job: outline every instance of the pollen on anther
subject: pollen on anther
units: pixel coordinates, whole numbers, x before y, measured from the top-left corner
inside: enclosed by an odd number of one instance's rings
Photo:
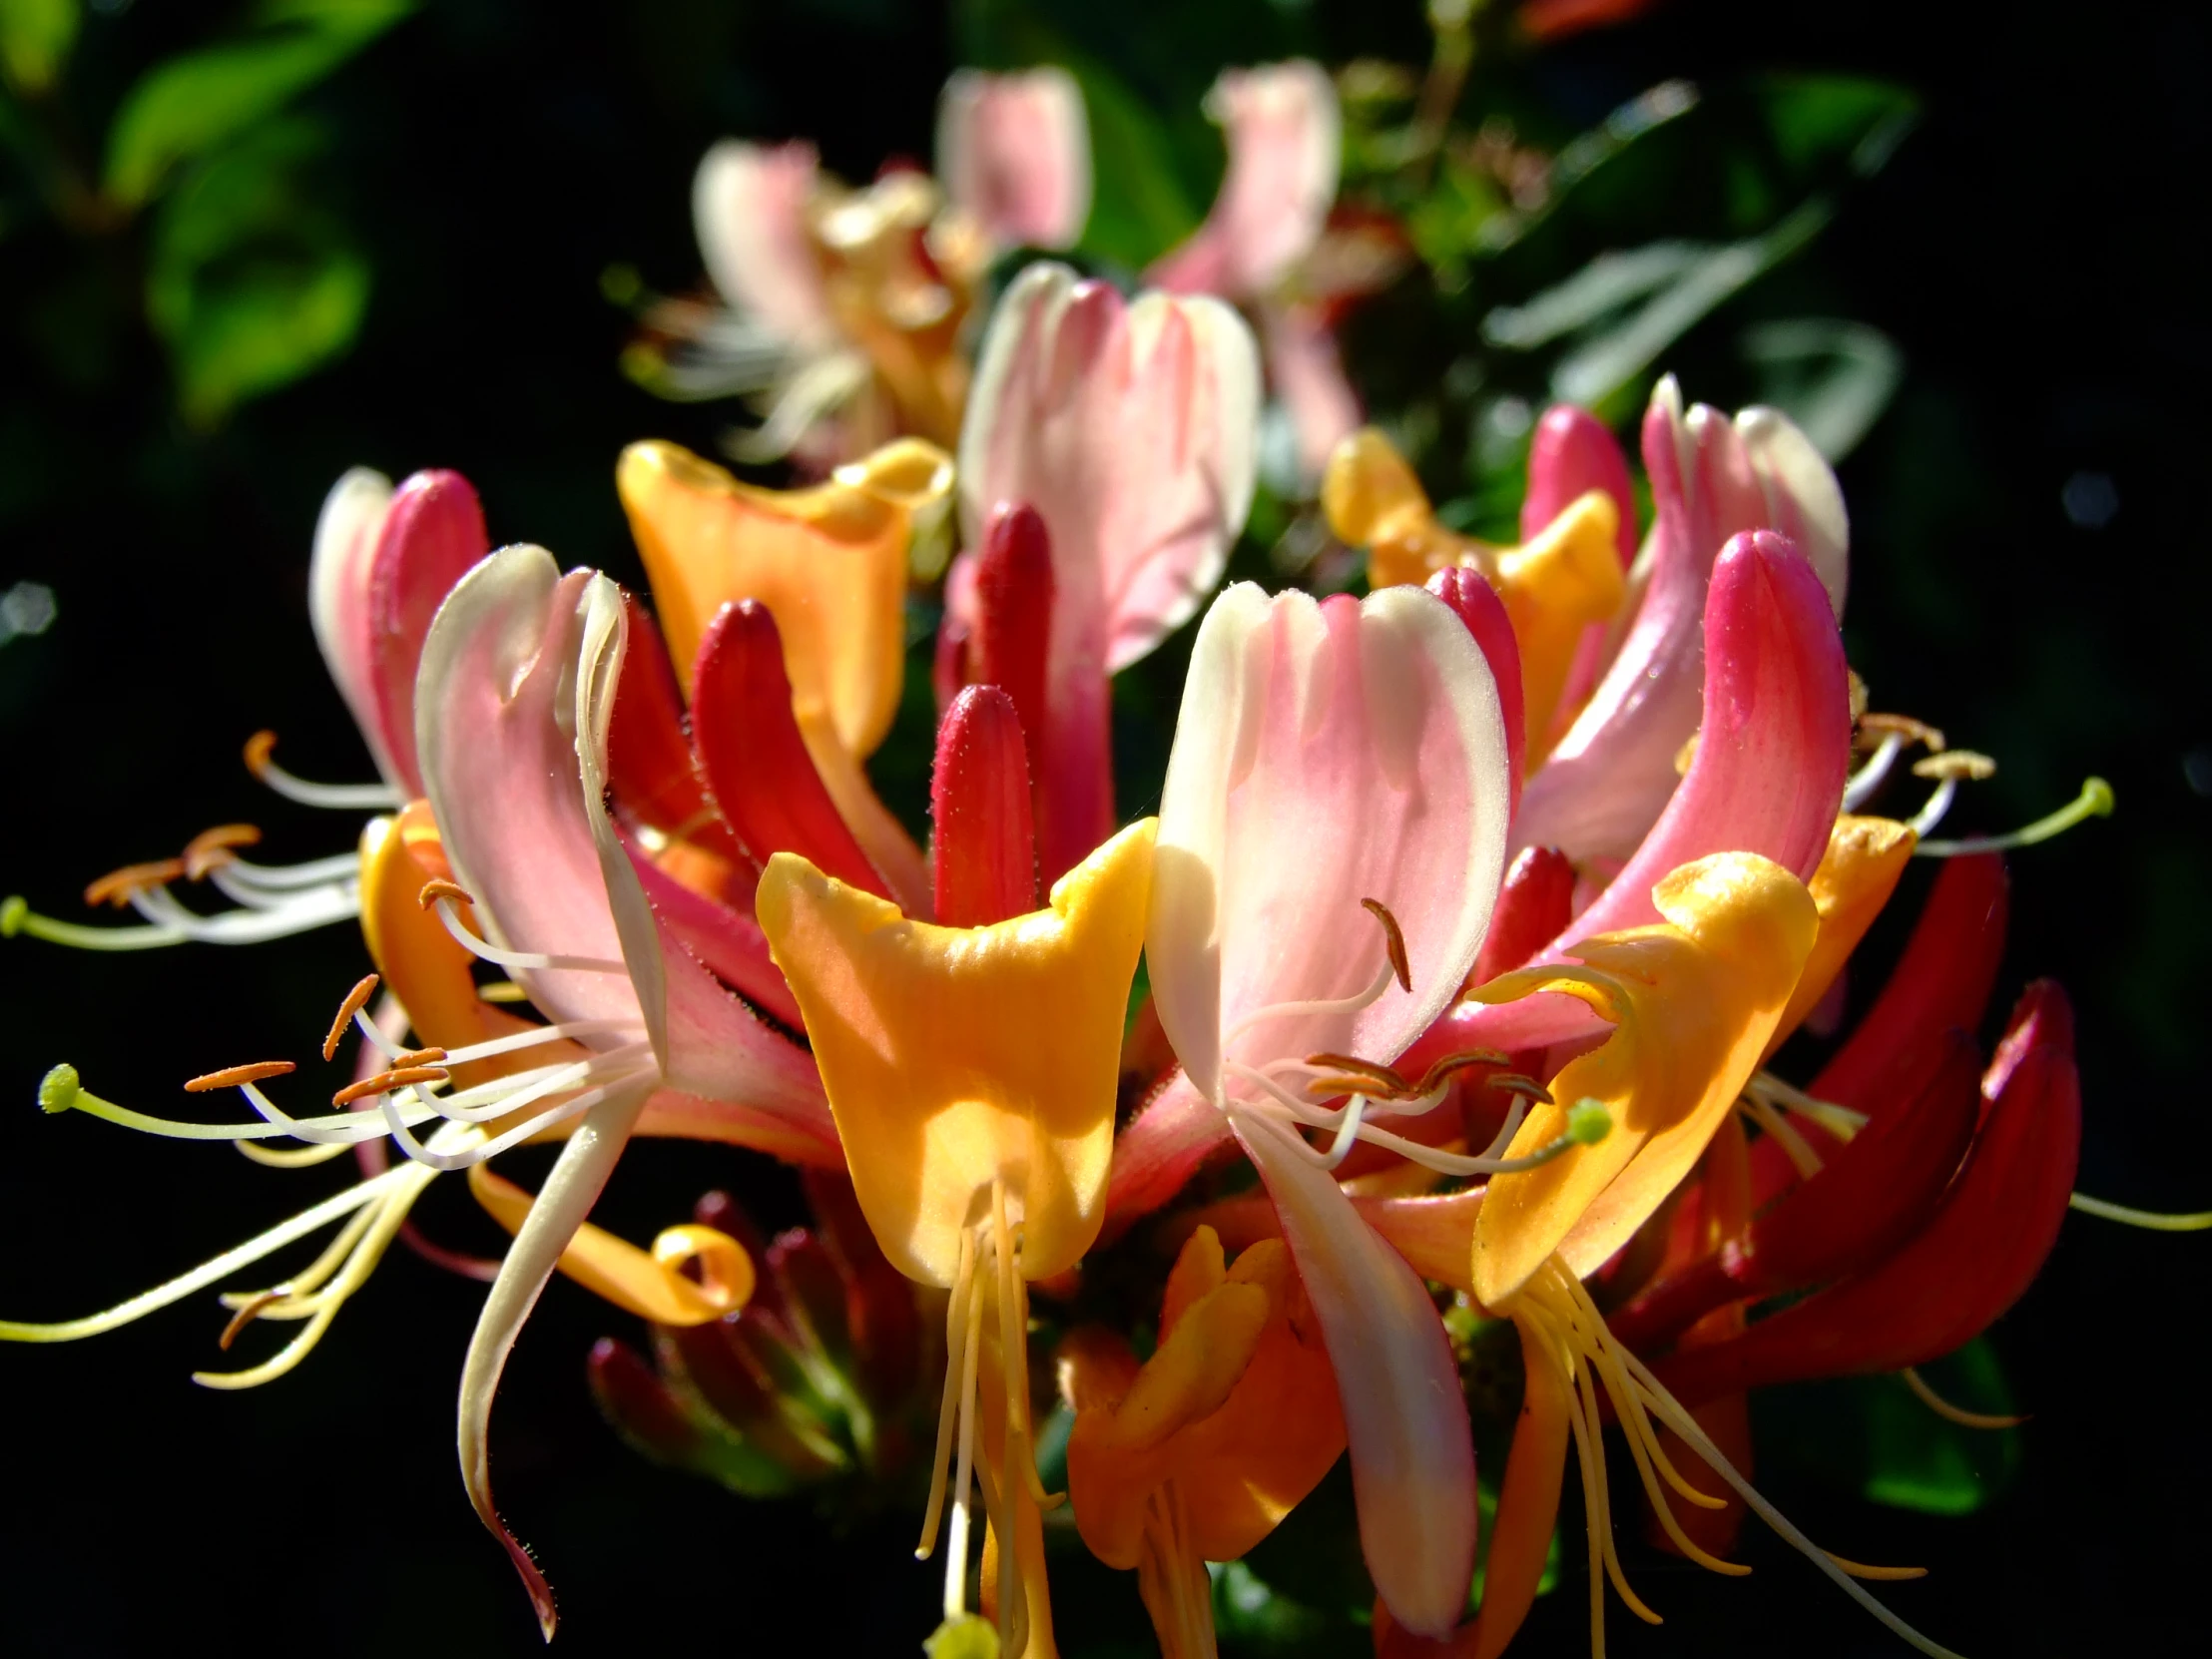
[[[235,861],[235,848],[256,845],[263,838],[260,830],[254,825],[239,823],[214,827],[193,837],[182,853],[185,875],[196,882],[216,869]]]
[[[442,878],[433,878],[421,887],[417,900],[425,911],[441,899],[449,899],[462,904],[473,904],[473,898],[466,890],[453,881]]]
[[[96,907],[104,902],[120,908],[135,894],[179,878],[188,872],[183,859],[172,858],[126,865],[99,878],[86,887],[83,896],[87,905]]]
[[[1932,754],[1915,764],[1912,771],[1916,777],[1935,780],[1960,779],[1971,781],[1981,781],[1993,776],[1996,770],[1995,762],[1987,756],[1969,750],[1950,750]]]
[[[379,975],[372,972],[363,976],[349,991],[340,1006],[321,1045],[322,1058],[326,1061],[333,1060],[345,1029],[379,985]]]
[[[425,1066],[444,1061],[447,1057],[447,1050],[442,1047],[432,1046],[406,1052],[395,1057],[391,1065],[394,1070]]]
[[[1942,753],[1947,745],[1944,735],[1940,730],[1909,716],[1861,712],[1856,722],[1859,735],[1864,739],[1879,740],[1894,736],[1906,742],[1922,744],[1933,753]]]
[[[1394,975],[1402,989],[1408,991],[1412,989],[1408,956],[1402,931],[1395,917],[1382,900],[1368,897],[1361,900],[1362,905],[1375,915],[1384,929],[1387,956]]]
[[[356,1101],[412,1085],[446,1081],[450,1074],[445,1068],[433,1065],[394,1068],[360,1080],[336,1092],[332,1098],[332,1105],[339,1108],[350,1106]]]
[[[294,1062],[280,1060],[243,1064],[196,1077],[182,1085],[186,1092],[200,1093],[241,1086],[291,1073],[296,1069]]]

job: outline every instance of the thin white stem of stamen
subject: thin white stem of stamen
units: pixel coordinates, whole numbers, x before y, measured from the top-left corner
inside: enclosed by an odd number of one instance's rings
[[[473,1166],[553,1126],[585,1112],[613,1092],[651,1071],[650,1065],[634,1067],[470,1149],[457,1153],[442,1153],[416,1140],[403,1122],[397,1102],[389,1092],[381,1098],[381,1111],[393,1138],[410,1160],[447,1173]]]
[[[335,922],[357,918],[359,911],[357,883],[348,882],[304,889],[278,904],[204,915],[189,909],[165,887],[145,888],[130,895],[132,906],[158,928],[173,930],[180,938],[220,944],[258,944]]]
[[[958,1383],[965,1347],[969,1290],[974,1267],[972,1232],[962,1232],[955,1276],[946,1307],[945,1379],[942,1391],[930,1488],[921,1533],[915,1552],[916,1559],[926,1559],[934,1547],[941,1519],[948,1475],[948,1455],[959,1403]]]
[[[544,1025],[448,1051],[441,1064],[459,1065],[513,1052],[552,1041],[640,1032],[646,1028],[643,1018],[593,1018]]]
[[[1477,1157],[1445,1152],[1361,1121],[1356,1132],[1358,1139],[1393,1152],[1436,1173],[1457,1176],[1489,1176],[1522,1172],[1538,1167],[1566,1153],[1578,1143],[1565,1135],[1521,1157],[1498,1157],[1496,1147]],[[1273,1100],[1241,1103],[1249,1114],[1282,1130],[1285,1139],[1320,1168],[1336,1168],[1330,1160],[1335,1154],[1315,1150],[1283,1120],[1309,1127],[1340,1131],[1344,1114],[1316,1108],[1291,1098],[1256,1071],[1232,1062],[1224,1067],[1268,1090]]]
[[[958,1444],[952,1492],[953,1505],[948,1528],[943,1605],[946,1619],[958,1619],[966,1612],[965,1591],[967,1556],[971,1517],[975,1409],[981,1334],[983,1281],[986,1270],[979,1264],[971,1282],[962,1355]]]
[[[1755,1074],[1745,1091],[1805,1116],[1841,1140],[1849,1141],[1870,1121],[1867,1114],[1812,1096],[1770,1072],[1762,1071]]]
[[[1920,814],[1909,823],[1917,837],[1924,838],[1941,822],[1955,798],[1958,780],[1954,776],[1941,779]]]
[[[1354,1093],[1341,1113],[1341,1121],[1332,1144],[1323,1155],[1322,1167],[1333,1171],[1341,1166],[1354,1148],[1363,1131],[1363,1112],[1368,1103],[1368,1096]]]
[[[2011,833],[1950,840],[1923,840],[1915,850],[1920,855],[1946,857],[2004,850],[2038,844],[2093,817],[2107,817],[2114,811],[2115,799],[2110,785],[2099,777],[2086,779],[2076,800]]]
[[[346,811],[393,811],[405,805],[400,793],[386,785],[329,785],[310,782],[288,772],[265,753],[253,769],[258,779],[275,793],[285,799],[310,808]]]
[[[338,1193],[173,1280],[94,1316],[43,1326],[0,1321],[0,1340],[50,1343],[79,1340],[113,1330],[216,1285],[239,1271],[372,1202],[403,1184],[409,1167],[400,1166]]]
[[[1486,1159],[1502,1157],[1516,1135],[1528,1109],[1527,1097],[1515,1093],[1504,1120],[1491,1142],[1479,1156]]]
[[[353,1112],[292,1119],[270,1105],[263,1122],[212,1124],[163,1119],[122,1107],[80,1090],[72,1099],[69,1107],[125,1128],[170,1139],[210,1141],[240,1141],[280,1138],[292,1138],[327,1144],[318,1136],[300,1135],[298,1130],[353,1132],[345,1144],[381,1138],[383,1131],[373,1127],[373,1120]],[[441,1115],[434,1107],[408,1107],[402,1111],[410,1126],[432,1120]],[[256,1102],[258,1112],[268,1103]]]
[[[1855,813],[1877,792],[1888,777],[1905,746],[1904,734],[1893,732],[1886,735],[1874,755],[1850,778],[1842,802],[1842,812]]]
[[[1787,1121],[1775,1105],[1760,1093],[1747,1089],[1741,1098],[1741,1103],[1763,1132],[1776,1140],[1795,1169],[1800,1180],[1809,1180],[1821,1173],[1825,1166],[1820,1156],[1797,1129]]]
[[[263,1119],[278,1133],[314,1146],[353,1146],[365,1141],[381,1138],[382,1132],[373,1118],[358,1112],[349,1112],[338,1118],[296,1118],[284,1112],[266,1096],[255,1083],[240,1085],[240,1091]],[[429,1109],[413,1113],[414,1123],[429,1121],[440,1115],[433,1104],[425,1103]]]
[[[1345,998],[1289,1001],[1267,1005],[1250,1011],[1223,1035],[1223,1044],[1225,1048],[1258,1024],[1272,1018],[1351,1014],[1361,1012],[1381,999],[1394,981],[1394,970],[1386,959],[1374,980],[1364,991]]]
[[[265,865],[237,858],[210,872],[212,878],[222,876],[264,893],[283,892],[316,886],[357,875],[360,861],[357,851],[346,851],[288,865]]]
[[[451,1121],[481,1124],[493,1122],[563,1091],[631,1077],[650,1064],[651,1045],[640,1042],[591,1056],[585,1059],[496,1080],[452,1096],[435,1096],[419,1085],[409,1086]]]
[[[435,907],[447,931],[468,950],[479,958],[511,969],[530,970],[563,970],[608,973],[629,976],[629,966],[621,960],[510,950],[492,945],[472,933],[460,921],[451,898],[439,897]]]

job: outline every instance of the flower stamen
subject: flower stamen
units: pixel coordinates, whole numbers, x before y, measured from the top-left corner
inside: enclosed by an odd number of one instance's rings
[[[237,862],[234,848],[258,844],[262,837],[262,831],[254,825],[240,823],[214,827],[193,837],[182,853],[184,872],[188,879],[200,881],[221,867]]]
[[[292,1073],[297,1066],[291,1061],[270,1061],[243,1064],[196,1077],[186,1082],[183,1087],[186,1092],[201,1093],[239,1086]]]
[[[2103,1219],[2149,1231],[2178,1233],[2212,1230],[2212,1211],[2193,1213],[2168,1213],[2148,1211],[2120,1205],[2075,1192],[2069,1196],[2069,1208]]]
[[[244,746],[245,766],[256,779],[280,797],[311,808],[347,811],[395,810],[403,805],[398,792],[385,785],[321,785],[298,778],[274,762],[273,755],[277,735],[267,729],[255,733]]]
[[[2040,843],[2094,817],[2109,817],[2117,802],[2111,786],[2100,777],[2086,779],[2076,800],[2015,831],[2004,834],[1948,840],[1922,839],[1915,850],[1918,855],[1948,857],[2012,849]],[[1953,786],[1951,780],[1945,780],[1937,794]]]
[[[325,1062],[334,1060],[345,1028],[365,1006],[380,982],[379,974],[372,972],[359,979],[345,996],[322,1043],[320,1052]]]

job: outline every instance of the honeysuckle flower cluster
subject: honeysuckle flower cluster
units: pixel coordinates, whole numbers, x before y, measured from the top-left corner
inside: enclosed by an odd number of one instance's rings
[[[123,1108],[57,1066],[41,1104],[299,1166],[357,1154],[362,1177],[212,1262],[90,1319],[0,1327],[15,1342],[75,1341],[224,1287],[226,1349],[270,1321],[301,1327],[271,1359],[200,1382],[247,1387],[296,1367],[398,1239],[489,1282],[456,1401],[462,1485],[554,1632],[553,1592],[492,1501],[492,1403],[515,1335],[556,1273],[648,1324],[652,1357],[605,1342],[589,1369],[607,1415],[649,1452],[757,1496],[824,1488],[916,1507],[921,1551],[944,1556],[944,1639],[1011,1655],[1055,1652],[1048,1555],[1069,1535],[1136,1581],[1167,1655],[1214,1652],[1212,1563],[1252,1550],[1348,1456],[1381,1653],[1500,1653],[1536,1597],[1574,1450],[1595,1649],[1608,1591],[1649,1619],[1616,1551],[1603,1434],[1620,1429],[1651,1517],[1681,1553],[1721,1573],[1743,1512],[1756,1513],[1908,1643],[1943,1655],[1863,1586],[1902,1573],[1820,1550],[1752,1486],[1747,1390],[1791,1379],[1913,1369],[1971,1340],[2035,1277],[2070,1200],[2081,1114],[2064,993],[2030,985],[1987,1060],[1975,1046],[2004,931],[2004,849],[2111,806],[2104,786],[2018,837],[1934,839],[1959,785],[1989,769],[1922,722],[1870,712],[1840,642],[1850,534],[1837,482],[1803,433],[1771,409],[1725,416],[1658,382],[1640,433],[1654,515],[1641,536],[1627,457],[1590,413],[1553,408],[1536,427],[1519,545],[1490,546],[1445,529],[1403,458],[1342,406],[1315,464],[1330,529],[1368,559],[1364,597],[1220,585],[1255,489],[1265,371],[1287,383],[1282,320],[1334,189],[1328,81],[1299,65],[1222,83],[1232,165],[1213,218],[1137,296],[1043,262],[1006,286],[969,368],[955,341],[977,292],[942,244],[1047,246],[1080,228],[1081,108],[1064,76],[960,80],[947,92],[937,188],[908,174],[844,194],[802,151],[718,151],[700,184],[726,328],[775,340],[777,433],[840,406],[839,463],[802,489],[764,489],[668,442],[634,444],[615,469],[651,595],[523,544],[492,550],[469,486],[450,473],[340,479],[314,536],[313,623],[383,782],[316,792],[253,751],[265,780],[370,819],[356,854],[282,872],[245,864],[243,826],[94,886],[144,913],[130,943],[257,937],[357,913],[372,973],[333,992],[328,1110],[300,1110],[297,1061],[251,1061],[186,1083],[245,1103],[228,1123]],[[641,1248],[587,1220],[633,1135],[725,1143],[802,1168],[817,1224],[767,1245],[722,1196]],[[940,707],[926,846],[876,795],[865,766],[899,708],[915,544],[956,525],[932,667]],[[1844,967],[1918,853],[1948,858],[1889,983],[1820,1072],[1798,1085],[1768,1067],[1799,1026],[1833,1021]],[[1197,621],[1158,811],[1126,821],[1111,766],[1111,678]],[[1479,1473],[1461,1366],[1467,1321],[1511,1327],[1526,1373],[1504,1469]],[[497,1263],[459,1262],[410,1233],[411,1207],[449,1173],[513,1239]],[[1927,796],[1910,819],[1868,815],[1914,748]],[[264,1261],[326,1232],[319,1256],[261,1289],[237,1289]],[[493,1166],[524,1144],[556,1152],[534,1194]],[[76,944],[118,942],[16,907],[9,927]],[[205,876],[241,908],[198,917],[170,889]]]

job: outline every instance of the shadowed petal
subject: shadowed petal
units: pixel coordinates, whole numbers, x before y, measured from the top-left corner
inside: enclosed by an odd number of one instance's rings
[[[971,217],[998,245],[1056,250],[1070,247],[1079,239],[1090,210],[1092,180],[1090,140],[1082,95],[1072,76],[1055,66],[1010,75],[957,70],[946,83],[939,100],[935,151],[936,173],[952,206]]]

